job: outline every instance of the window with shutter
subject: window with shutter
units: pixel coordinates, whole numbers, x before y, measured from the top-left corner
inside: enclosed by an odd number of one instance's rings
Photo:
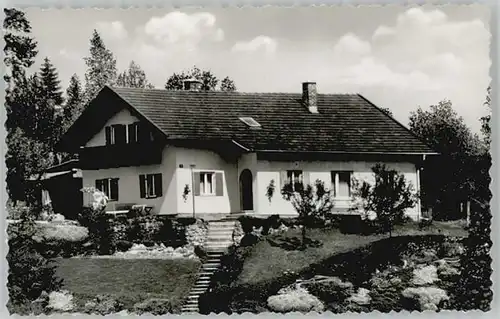
[[[110,194],[109,199],[111,200],[118,201],[119,196],[118,179],[116,178],[112,178],[114,179],[110,179]]]
[[[215,192],[216,196],[222,196],[224,195],[223,190],[224,192],[223,183],[223,176],[222,172],[218,172],[216,173],[215,174]]]
[[[163,196],[162,191],[162,174],[160,173],[161,174],[156,174],[154,175],[155,191],[156,196],[159,197]]]
[[[139,179],[140,193],[140,198],[145,198],[146,196],[146,188],[145,175],[139,175]]]
[[[119,125],[114,125],[112,126],[114,135],[114,142],[119,145],[126,144],[127,139],[126,136],[126,127],[125,125],[117,124]]]
[[[129,124],[127,128],[128,128],[128,143],[133,144],[138,142],[138,122],[130,124]]]
[[[109,127],[105,127],[105,133],[106,145],[110,145],[112,144],[112,140],[111,127],[107,126]]]

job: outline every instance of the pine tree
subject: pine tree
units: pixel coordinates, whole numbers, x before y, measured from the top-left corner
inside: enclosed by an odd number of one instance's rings
[[[75,121],[77,117],[81,114],[83,106],[83,93],[81,84],[79,79],[77,75],[73,74],[70,80],[68,88],[66,90],[66,103],[63,109],[63,124],[64,130],[67,130],[71,124]]]
[[[115,85],[122,87],[141,88],[154,88],[154,86],[148,82],[145,72],[141,68],[135,61],[131,61],[129,65],[128,69],[119,74]]]
[[[46,96],[47,100],[52,100],[56,106],[61,106],[64,102],[60,85],[60,81],[58,78],[58,74],[56,69],[50,61],[47,56],[44,61],[40,70],[40,75],[42,83]]]
[[[83,58],[87,66],[87,70],[85,74],[85,102],[87,103],[106,85],[112,85],[115,83],[117,76],[116,60],[111,51],[107,49],[103,41],[98,32],[94,30],[90,43],[90,56]]]
[[[7,119],[5,124],[7,131],[6,143],[8,147],[6,154],[7,179],[6,179],[8,192],[11,200],[15,203],[19,200],[25,200],[25,164],[22,158],[30,158],[27,154],[23,153],[23,144],[13,146],[14,143],[24,141],[18,139],[18,134],[24,134],[24,128],[33,127],[30,116],[30,112],[33,108],[30,101],[29,82],[26,76],[26,69],[33,65],[37,52],[37,42],[30,35],[31,31],[31,27],[30,23],[27,19],[24,12],[13,8],[9,9],[4,9],[5,18],[3,23],[5,47],[4,48],[4,61],[7,71],[4,77],[7,86],[5,100]]]

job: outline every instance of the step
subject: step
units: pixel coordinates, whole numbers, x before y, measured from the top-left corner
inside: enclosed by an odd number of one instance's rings
[[[191,295],[187,297],[189,298],[188,299],[194,300],[192,299],[198,299],[199,297],[199,295]]]

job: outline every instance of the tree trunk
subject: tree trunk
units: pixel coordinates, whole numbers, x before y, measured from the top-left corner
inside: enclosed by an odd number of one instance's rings
[[[306,243],[306,229],[305,222],[302,226],[302,245],[305,249]]]

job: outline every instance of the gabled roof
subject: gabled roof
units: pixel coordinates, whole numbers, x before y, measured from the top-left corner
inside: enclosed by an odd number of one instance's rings
[[[149,122],[169,140],[210,140],[231,141],[250,151],[357,153],[434,154],[432,150],[401,124],[386,114],[359,94],[317,94],[318,115],[311,113],[302,103],[302,93],[262,93],[174,91],[158,89],[116,88],[105,87],[63,138],[66,142],[80,134],[79,143],[82,144],[81,128],[86,127],[92,123],[94,127],[102,127],[111,114],[117,112],[118,104],[129,109],[139,117]],[[257,130],[250,128],[239,119],[243,117],[251,117],[262,126]]]

